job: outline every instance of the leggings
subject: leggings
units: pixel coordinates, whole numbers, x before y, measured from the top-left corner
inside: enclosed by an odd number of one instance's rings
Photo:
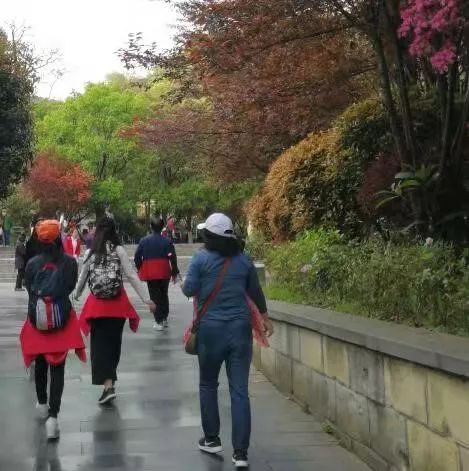
[[[49,406],[49,415],[56,418],[60,410],[62,396],[64,388],[65,360],[62,364],[56,365],[49,365],[42,354],[35,359],[35,379],[36,391],[39,404],[47,404],[48,398],[47,392],[48,370],[50,370],[50,383]]]

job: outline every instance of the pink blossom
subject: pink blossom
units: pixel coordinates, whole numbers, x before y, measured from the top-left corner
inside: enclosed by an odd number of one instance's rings
[[[460,0],[408,0],[407,5],[401,9],[401,16],[402,22],[398,32],[399,36],[410,40],[409,50],[411,55],[418,57],[428,57],[435,71],[441,74],[447,72],[449,66],[456,61],[456,38],[462,22],[459,5]],[[443,47],[436,48],[434,44],[443,44]]]

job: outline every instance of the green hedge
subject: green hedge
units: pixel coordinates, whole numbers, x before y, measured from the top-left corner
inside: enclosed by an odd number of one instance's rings
[[[296,241],[274,247],[269,250],[266,257],[267,268],[272,280],[268,288],[270,298],[323,306],[338,310],[412,325],[429,327],[453,333],[469,334],[469,268],[463,255],[457,256],[452,247],[440,244],[389,244],[377,239],[358,242],[349,242],[336,231],[316,230],[302,235]]]

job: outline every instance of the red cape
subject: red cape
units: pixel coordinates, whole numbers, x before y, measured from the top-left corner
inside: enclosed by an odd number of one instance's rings
[[[81,361],[86,362],[86,352],[84,342],[80,332],[80,328],[77,317],[72,309],[69,320],[64,328],[60,330],[46,332],[37,330],[28,319],[24,322],[20,335],[20,340],[25,366],[29,367],[32,361],[39,355],[44,355],[48,363],[54,365],[62,363],[70,350],[75,350],[76,354]]]
[[[88,336],[91,328],[90,323],[91,320],[97,318],[121,318],[128,319],[130,328],[134,333],[138,330],[140,319],[135,309],[132,305],[128,297],[124,288],[122,288],[120,295],[115,298],[109,299],[99,299],[90,293],[83,306],[80,318],[80,326],[84,335]]]

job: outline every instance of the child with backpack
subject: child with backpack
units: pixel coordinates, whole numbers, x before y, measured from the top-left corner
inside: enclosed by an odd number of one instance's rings
[[[40,418],[45,420],[47,436],[48,440],[59,439],[58,417],[64,386],[65,362],[69,350],[74,350],[81,361],[86,362],[85,346],[81,335],[79,323],[69,298],[75,287],[78,275],[77,263],[73,258],[64,254],[60,236],[60,223],[54,220],[46,220],[39,222],[35,229],[38,243],[39,253],[28,262],[25,271],[25,285],[29,295],[28,306],[28,316],[23,326],[20,336],[21,347],[26,368],[35,360],[35,383],[38,402],[36,406]],[[50,376],[50,391],[47,395],[48,372]]]
[[[93,385],[103,385],[104,389],[98,401],[100,405],[109,404],[116,398],[115,383],[117,379],[117,368],[120,360],[123,328],[127,319],[131,328],[134,332],[138,329],[139,317],[135,309],[130,302],[123,285],[122,274],[125,274],[132,286],[143,302],[147,304],[152,312],[156,309],[150,298],[146,286],[140,281],[136,272],[130,263],[128,254],[120,242],[113,218],[105,217],[98,223],[91,250],[85,252],[84,263],[77,287],[75,299],[79,299],[87,282],[90,292],[81,312],[80,321],[83,333],[87,335],[91,332],[90,346],[91,350],[92,381]]]

